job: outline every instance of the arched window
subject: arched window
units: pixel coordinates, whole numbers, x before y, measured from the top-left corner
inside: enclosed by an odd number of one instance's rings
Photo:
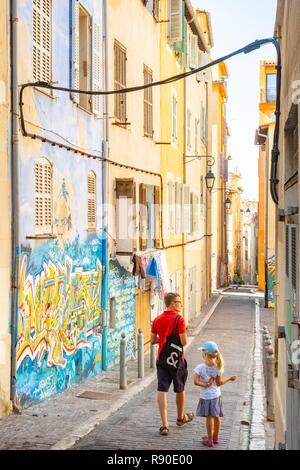
[[[34,169],[35,177],[35,228],[36,234],[52,234],[53,205],[52,186],[52,164],[45,158],[41,158],[36,161]]]
[[[93,171],[89,171],[88,176],[88,230],[96,230],[96,175]]]

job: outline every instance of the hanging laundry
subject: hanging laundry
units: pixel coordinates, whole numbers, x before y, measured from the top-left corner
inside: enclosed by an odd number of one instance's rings
[[[135,254],[134,253],[132,260],[133,265],[133,269],[132,274],[135,276],[139,275],[143,279],[147,278],[146,277],[145,267],[144,269],[145,262],[142,259],[142,257]]]
[[[150,262],[147,268],[146,273],[149,276],[155,277],[157,281],[157,286],[159,292],[160,290],[160,278],[158,265],[157,261],[155,257],[153,257]]]

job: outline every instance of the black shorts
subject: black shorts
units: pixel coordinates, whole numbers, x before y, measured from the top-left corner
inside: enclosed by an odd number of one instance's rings
[[[180,393],[184,391],[185,385],[188,375],[187,363],[185,359],[184,362],[183,367],[178,370],[177,374],[174,378],[167,369],[157,364],[156,363],[157,370],[158,386],[157,390],[161,392],[168,392],[172,381],[173,381],[174,391],[176,393]]]

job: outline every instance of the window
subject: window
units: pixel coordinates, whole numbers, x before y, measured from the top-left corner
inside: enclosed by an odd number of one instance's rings
[[[140,222],[139,226],[140,240],[140,250],[143,251],[154,247],[159,249],[160,245],[160,216],[161,210],[160,191],[160,187],[151,185],[146,185],[141,183],[139,189],[139,201],[140,207],[139,214]]]
[[[135,206],[136,202],[136,185],[133,179],[128,179],[116,179],[116,229],[117,253],[124,254],[126,253],[131,254],[136,248],[136,210]]]
[[[102,48],[101,39],[100,20],[95,13],[92,18],[78,0],[72,0],[72,88],[86,90],[100,91],[101,87],[101,52]],[[87,111],[99,116],[101,113],[101,100],[100,96],[92,96],[83,94],[74,93],[70,94],[74,102],[78,104]]]
[[[270,74],[267,74],[266,77],[266,101],[269,102],[275,102],[276,100],[276,74],[274,73]]]
[[[175,92],[173,92],[172,99],[172,142],[175,143],[177,142],[177,98]]]
[[[52,66],[51,62],[52,48],[51,30],[52,24],[52,9],[51,0],[33,0],[33,44],[33,74],[34,80],[39,80],[49,82],[52,80]]]
[[[198,40],[197,36],[191,33],[188,36],[188,64],[190,68],[195,68],[197,67],[198,55],[198,47],[197,49]]]
[[[119,43],[119,42],[115,40],[114,47],[114,70],[115,90],[121,90],[126,88],[126,48]],[[115,117],[122,122],[126,122],[126,94],[120,94],[115,94]]]
[[[187,146],[190,150],[191,148],[191,120],[192,114],[190,109],[188,107],[187,112]]]
[[[182,194],[182,211],[183,231],[185,233],[189,233],[190,231],[190,214],[191,210],[190,201],[190,189],[189,185],[183,185]]]
[[[172,43],[174,43],[182,40],[182,24],[183,20],[182,7],[182,0],[168,0],[169,2],[169,38]]]
[[[144,89],[144,135],[148,137],[153,137],[153,91],[152,87]],[[148,68],[148,67],[144,65],[144,84],[146,85],[153,82],[153,77],[152,70]]]
[[[167,231],[169,235],[174,234],[175,228],[175,213],[174,208],[175,210],[174,203],[174,183],[170,178],[167,182],[167,211],[167,220],[168,224],[167,227]]]
[[[96,176],[94,172],[90,171],[88,174],[88,230],[96,230]]]
[[[52,234],[52,217],[53,212],[52,205],[53,205],[52,198],[52,164],[45,158],[39,158],[35,164],[34,170],[35,178],[35,228],[36,234]]]
[[[196,116],[195,121],[195,154],[198,155],[199,155],[200,151],[199,146],[199,134],[200,132],[199,127],[200,123],[198,118]]]
[[[148,12],[152,14],[154,19],[157,21],[159,20],[159,0],[142,0],[142,1],[147,8]]]

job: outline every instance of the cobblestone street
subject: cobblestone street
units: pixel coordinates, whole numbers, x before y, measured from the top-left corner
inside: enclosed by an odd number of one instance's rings
[[[244,418],[250,405],[251,370],[254,340],[255,310],[255,299],[247,297],[229,295],[224,297],[203,330],[194,340],[186,355],[189,366],[189,376],[187,386],[187,401],[186,410],[195,412],[199,396],[199,388],[193,385],[193,369],[201,360],[201,354],[197,349],[204,341],[212,340],[217,342],[225,360],[225,378],[235,373],[238,377],[236,382],[225,385],[222,389],[225,413],[222,424],[220,444],[213,449],[247,449],[249,423]],[[205,449],[200,442],[201,436],[205,435],[204,419],[195,417],[194,421],[182,428],[175,427],[176,417],[175,396],[173,392],[169,393],[169,411],[170,433],[165,437],[159,436],[160,419],[156,401],[156,380],[151,385],[130,401],[87,436],[78,442],[73,449],[162,449],[201,450]]]

